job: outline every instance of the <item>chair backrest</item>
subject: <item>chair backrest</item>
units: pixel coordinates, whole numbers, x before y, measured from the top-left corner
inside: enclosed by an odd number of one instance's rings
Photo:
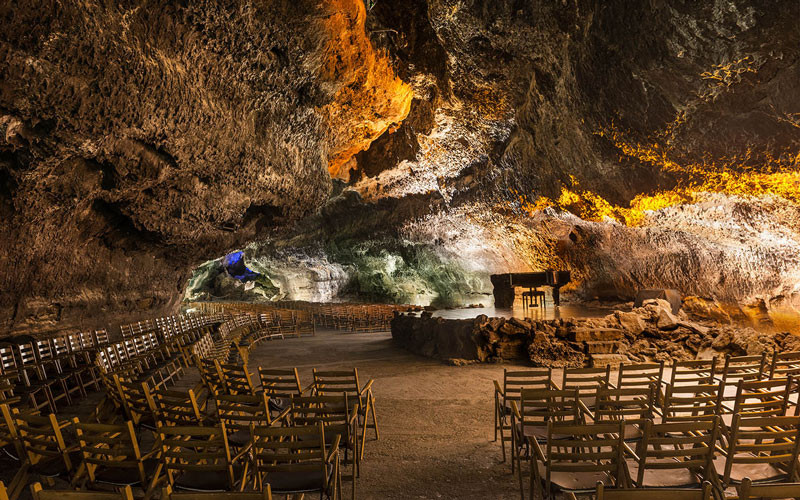
[[[767,353],[765,352],[760,355],[737,356],[733,357],[729,355],[726,355],[721,377],[725,385],[735,385],[740,380],[755,380],[760,379],[765,375],[766,367],[766,359]]]
[[[170,486],[167,486],[162,489],[161,500],[273,500],[270,484],[265,484],[262,492],[215,492],[211,493],[186,491],[174,492]]]
[[[314,389],[316,394],[321,395],[337,395],[345,392],[349,396],[359,397],[360,388],[357,367],[351,370],[335,371],[322,371],[322,370],[313,369]]]
[[[214,396],[217,415],[219,421],[225,423],[227,430],[232,433],[242,431],[249,432],[251,424],[258,426],[264,425],[268,426],[272,424],[272,420],[269,412],[268,397],[263,393],[253,395],[251,394],[239,394],[235,395],[227,394]]]
[[[326,434],[338,434],[345,440],[351,440],[354,436],[353,421],[351,417],[354,416],[351,402],[345,393],[339,395],[321,396],[292,396],[289,408],[289,413],[292,425],[299,426],[313,426],[320,423],[324,425]]]
[[[582,397],[593,396],[599,387],[610,385],[610,365],[603,368],[574,368],[564,367],[561,389],[577,389]]]
[[[328,476],[326,458],[326,446],[324,425],[320,423],[312,426],[278,427],[253,427],[251,431],[253,436],[252,456],[253,464],[253,471],[260,483],[269,483],[269,473],[289,473],[317,475],[322,479],[318,489],[323,490],[327,489]]]
[[[789,405],[791,390],[796,384],[792,375],[785,378],[762,380],[751,380],[739,379],[735,398],[732,413],[741,415],[745,417],[770,416],[786,416]]]
[[[247,364],[237,365],[219,364],[218,370],[222,377],[223,385],[227,394],[255,394],[255,388],[251,378]]]
[[[169,484],[174,485],[175,480],[180,474],[191,471],[212,473],[221,471],[226,474],[229,484],[227,489],[234,490],[236,479],[234,473],[230,450],[227,439],[227,432],[224,422],[217,426],[158,426],[157,430],[162,448],[161,459],[167,474]]]
[[[770,464],[788,472],[784,482],[797,481],[798,454],[800,442],[800,417],[790,416],[756,417],[749,418],[741,415],[734,415],[730,430],[725,463],[722,479],[723,484],[729,484],[733,465],[738,464],[756,465],[761,464]]]
[[[0,447],[6,448],[4,447],[11,445],[14,447],[17,458],[23,459],[25,454],[20,442],[14,415],[18,410],[12,408],[7,404],[0,404],[0,416],[2,416],[2,422],[0,422]]]
[[[47,490],[43,489],[41,483],[37,482],[31,485],[31,491],[33,500],[134,500],[133,494],[130,486],[121,487],[119,492],[80,491],[72,490]]]
[[[551,472],[579,473],[584,472],[605,473],[619,481],[624,475],[624,421],[585,424],[549,422],[545,458],[545,472],[546,491],[551,491]]]
[[[503,384],[503,391],[506,400],[519,400],[522,389],[557,389],[552,380],[552,372],[551,368],[538,368],[533,370],[510,370],[504,369]]]
[[[128,420],[123,424],[118,425],[86,423],[81,423],[78,418],[74,418],[72,422],[77,436],[85,469],[91,483],[96,480],[95,475],[97,467],[101,466],[105,469],[124,469],[137,476],[143,485],[148,481],[143,464],[141,452],[132,421]]]
[[[570,390],[550,389],[522,389],[520,401],[520,414],[523,426],[543,426],[550,421],[575,423],[580,420],[579,390],[575,389]]]
[[[41,461],[60,461],[65,465],[65,470],[71,472],[77,464],[73,464],[68,452],[66,444],[62,433],[62,429],[54,414],[43,416],[18,412],[14,412],[13,417],[21,444],[26,454],[29,463],[35,464]]]
[[[712,418],[720,414],[723,394],[723,386],[721,381],[716,384],[675,385],[669,384],[666,389],[662,409],[665,421],[693,420],[705,418]]]
[[[656,387],[660,387],[663,380],[664,366],[664,361],[657,363],[646,363],[622,364],[619,371],[617,387],[622,388],[636,387],[641,388],[648,388],[651,384],[655,383]]]
[[[128,420],[132,420],[137,426],[140,422],[151,420],[155,423],[155,414],[156,406],[151,392],[146,382],[135,382],[124,379],[115,374],[112,377],[122,400],[124,411]]]
[[[712,419],[654,424],[652,420],[645,421],[641,440],[637,443],[636,454],[639,458],[638,463],[638,476],[635,483],[639,485],[644,484],[646,470],[662,469],[688,469],[704,477],[709,477],[714,456],[715,447],[719,434],[720,420],[718,416]]]
[[[710,482],[704,481],[700,489],[678,488],[611,488],[606,490],[602,482],[598,482],[596,489],[596,500],[711,500],[713,490]]]
[[[195,359],[195,363],[198,368],[201,378],[203,382],[212,394],[218,393],[224,391],[224,386],[223,377],[220,371],[218,362],[214,359],[210,359],[196,355]]]
[[[796,380],[800,374],[800,351],[784,352],[780,353],[776,351],[773,354],[768,372],[771,379],[780,378],[784,378],[790,375],[794,375]]]
[[[159,424],[164,425],[198,426],[203,424],[205,419],[203,415],[200,411],[198,403],[193,390],[189,390],[186,392],[161,388],[153,391],[153,397],[155,404],[155,412],[156,420]]]
[[[671,366],[670,381],[670,385],[674,386],[693,385],[697,384],[704,385],[708,385],[716,383],[715,378],[715,372],[717,364],[717,359],[713,358],[709,360],[701,360],[673,361]]]
[[[637,424],[642,425],[645,421],[654,419],[657,398],[656,385],[652,382],[645,387],[630,386],[618,388],[601,387],[597,388],[594,412],[594,420],[599,422],[624,420],[628,424]]]
[[[800,498],[800,483],[764,484],[753,485],[750,478],[744,477],[740,484],[736,486],[739,500],[749,500],[752,498],[769,499]]]
[[[270,369],[258,367],[258,372],[262,389],[269,397],[276,398],[288,398],[296,395],[300,395],[302,390],[297,369]]]

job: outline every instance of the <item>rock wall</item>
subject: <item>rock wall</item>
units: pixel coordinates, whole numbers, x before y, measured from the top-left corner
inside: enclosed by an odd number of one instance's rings
[[[435,318],[428,313],[417,314],[398,314],[391,322],[392,336],[396,344],[416,354],[458,364],[477,362],[526,361],[536,366],[603,366],[631,362],[669,362],[673,360],[708,359],[728,355],[755,355],[776,350],[800,350],[800,338],[786,333],[771,334],[760,332],[748,327],[721,324],[714,321],[692,321],[683,310],[674,316],[667,300],[646,300],[643,306],[629,311],[618,311],[601,318],[546,320],[531,320],[479,317],[463,320]]]
[[[192,267],[318,208],[331,191],[330,173],[407,114],[411,92],[365,36],[365,5],[359,0],[240,2],[168,2],[119,3],[44,0],[0,3],[0,286],[0,330],[36,331],[62,327],[89,327],[106,322],[106,315],[141,317],[175,311]]]

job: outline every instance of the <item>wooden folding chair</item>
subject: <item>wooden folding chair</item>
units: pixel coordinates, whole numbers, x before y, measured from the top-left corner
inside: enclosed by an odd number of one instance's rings
[[[595,403],[594,399],[598,388],[610,385],[610,365],[603,368],[574,368],[564,367],[562,374],[562,382],[560,388],[566,390],[577,389],[581,400],[587,407],[591,409]]]
[[[785,378],[791,375],[797,380],[800,375],[800,351],[782,352],[774,351],[766,372],[770,379],[781,378]]]
[[[266,484],[262,492],[217,492],[213,493],[193,492],[174,492],[170,486],[165,486],[162,490],[160,500],[273,500],[270,484]]]
[[[220,373],[219,364],[215,359],[202,358],[198,356],[195,356],[195,363],[199,371],[201,379],[203,383],[209,391],[210,395],[212,395],[224,392],[224,385],[222,373]]]
[[[247,483],[248,471],[248,463],[243,460],[249,448],[242,449],[237,455],[232,456],[227,439],[227,432],[224,422],[217,426],[159,426],[157,430],[162,448],[161,460],[167,475],[169,485],[176,490],[185,490],[199,492],[208,492],[243,491]]]
[[[628,468],[634,485],[641,488],[660,488],[664,487],[701,488],[704,481],[716,481],[716,473],[713,467],[714,454],[719,432],[719,417],[713,419],[655,424],[651,419],[644,423],[642,439],[637,443],[635,453],[631,453],[632,459],[628,461]]]
[[[31,491],[33,500],[134,500],[133,494],[131,489],[128,485],[117,492],[75,491],[77,490],[48,490],[43,489],[41,483],[37,482],[31,485]]]
[[[27,483],[28,467],[24,467],[26,454],[21,442],[14,417],[19,410],[13,409],[6,404],[0,404],[0,415],[2,415],[2,422],[0,422],[0,444],[6,453],[13,462],[16,472],[9,483],[6,491],[5,484],[3,487],[9,497],[13,500],[17,498]]]
[[[745,477],[740,484],[736,487],[738,494],[738,500],[763,499],[773,499],[800,498],[800,483],[789,483],[769,484],[753,485],[750,478]]]
[[[788,412],[790,392],[795,385],[792,375],[786,378],[763,380],[757,379],[751,380],[739,379],[735,395],[733,399],[734,404],[730,406],[723,403],[721,407],[721,414],[726,435],[735,414],[748,417],[786,416]]]
[[[790,416],[756,417],[749,418],[734,414],[727,445],[722,455],[716,461],[716,470],[722,471],[720,479],[723,487],[740,483],[745,477],[749,477],[754,484],[781,482],[798,482],[798,454],[800,450],[800,417]]]
[[[68,480],[72,480],[75,469],[80,462],[80,454],[77,445],[67,446],[62,431],[69,423],[59,423],[54,414],[46,416],[13,412],[12,416],[20,442],[25,454],[21,469],[25,471],[25,477],[32,474],[51,483],[54,477],[64,477]]]
[[[36,370],[21,366],[17,361],[13,344],[0,344],[0,365],[3,374],[7,381],[14,386],[14,393],[27,401],[30,407],[39,410],[45,410],[51,413],[56,411],[55,401],[52,395],[51,387],[55,381],[41,380]]]
[[[713,486],[708,482],[704,482],[700,489],[662,488],[615,488],[605,489],[603,482],[598,482],[595,492],[595,500],[712,500]],[[576,500],[574,493],[567,493],[567,500]]]
[[[152,394],[146,382],[133,382],[122,378],[113,374],[114,383],[122,400],[122,405],[126,420],[132,421],[136,427],[151,431],[155,431],[156,427],[156,406]]]
[[[240,365],[218,364],[218,371],[221,375],[223,388],[226,394],[255,394],[256,392],[247,364]]]
[[[647,386],[629,385],[619,388],[601,387],[597,389],[595,406],[590,412],[592,420],[596,422],[613,421],[624,421],[624,427],[625,441],[638,441],[642,436],[644,424],[655,417],[658,392],[656,382],[652,381]]]
[[[669,385],[674,386],[697,385],[709,385],[719,383],[715,376],[715,372],[717,365],[717,359],[713,358],[709,360],[696,360],[680,361],[674,360],[670,368],[670,376]]]
[[[292,397],[288,417],[293,426],[314,426],[321,422],[324,426],[327,445],[331,445],[335,438],[339,438],[340,454],[343,450],[343,464],[353,465],[352,474],[342,475],[341,479],[351,481],[353,498],[355,498],[356,490],[356,479],[360,474],[360,458],[359,454],[361,434],[359,430],[358,416],[355,411],[357,404],[351,406],[345,393],[335,396],[298,396]]]
[[[735,356],[726,355],[724,364],[721,373],[719,377],[722,381],[724,386],[724,394],[723,401],[733,401],[737,385],[740,380],[748,381],[759,380],[765,377],[767,369],[766,352],[759,355]]]
[[[505,446],[506,440],[511,440],[511,427],[510,423],[512,410],[511,401],[519,401],[521,389],[557,389],[552,380],[552,370],[548,368],[540,368],[538,369],[521,371],[504,369],[502,388],[498,381],[494,380],[494,440],[497,441],[500,435],[503,463],[506,459],[506,451]]]
[[[136,435],[133,424],[130,420],[120,425],[81,423],[77,417],[72,420],[82,455],[81,469],[74,483],[79,483],[85,477],[89,487],[93,489],[100,485],[108,485],[116,488],[127,487],[140,487],[144,492],[144,499],[151,498],[161,474],[162,465],[158,456],[161,451],[158,447],[143,453]]]
[[[668,384],[666,390],[660,411],[663,421],[670,422],[714,418],[720,414],[723,394],[723,386],[721,381],[715,384],[676,385]]]
[[[649,388],[653,383],[659,391],[663,383],[664,369],[664,361],[657,363],[645,363],[623,364],[620,367],[616,387],[621,388]]]
[[[342,499],[341,473],[339,463],[339,436],[335,437],[330,446],[326,446],[325,427],[321,422],[315,426],[252,428],[253,442],[252,452],[253,468],[257,488],[263,488],[265,484],[270,484],[273,494],[291,495],[318,492],[325,495],[330,499]]]
[[[353,368],[352,371],[321,371],[314,368],[313,372],[314,384],[314,393],[321,396],[346,394],[350,400],[358,403],[356,410],[360,420],[359,425],[362,431],[360,457],[363,457],[367,432],[370,428],[374,430],[376,441],[380,438],[375,407],[375,399],[372,389],[374,380],[370,380],[362,386],[360,385],[357,368]]]
[[[522,489],[521,457],[530,456],[533,450],[531,441],[545,442],[547,435],[547,424],[552,421],[580,424],[584,423],[582,415],[578,389],[567,390],[551,389],[522,389],[520,393],[519,407],[516,401],[512,401],[511,441],[512,459],[512,474],[516,466],[519,475],[520,487]]]
[[[203,413],[193,390],[189,390],[186,392],[176,390],[164,389],[153,390],[153,400],[155,404],[155,414],[157,425],[166,426],[198,426],[207,424],[209,420],[207,416]]]
[[[275,420],[271,417],[268,402],[269,398],[263,393],[253,395],[249,394],[219,394],[214,397],[218,421],[224,423],[228,432],[228,444],[235,449],[240,449],[249,445],[251,441],[250,429],[251,425],[260,426],[268,426],[286,423],[287,410]]]
[[[587,424],[559,423],[550,421],[548,425],[548,436],[544,448],[535,440],[531,440],[534,450],[531,454],[530,461],[532,471],[529,498],[533,500],[536,490],[544,485],[543,495],[546,499],[554,490],[577,493],[588,493],[594,490],[598,481],[608,481],[619,487],[629,487],[629,482],[624,463],[624,425],[623,421]]]

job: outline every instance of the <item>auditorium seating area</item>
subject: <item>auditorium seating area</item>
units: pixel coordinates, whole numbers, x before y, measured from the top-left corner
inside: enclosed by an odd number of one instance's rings
[[[380,435],[371,380],[362,382],[357,370],[313,370],[313,379],[301,383],[298,371],[248,365],[249,351],[264,342],[316,334],[314,318],[309,311],[261,308],[244,312],[235,306],[217,311],[153,319],[121,326],[119,336],[103,331],[57,335],[41,338],[11,338],[0,344],[3,377],[0,434],[7,464],[3,492],[12,500],[25,496],[29,487],[36,498],[54,498],[51,487],[69,485],[57,494],[77,498],[173,498],[186,500],[200,493],[224,493],[223,497],[251,499],[310,493],[330,498],[356,497],[359,472],[368,441]],[[99,391],[103,396],[89,416],[72,417],[77,401]],[[186,385],[198,373],[199,383]]]

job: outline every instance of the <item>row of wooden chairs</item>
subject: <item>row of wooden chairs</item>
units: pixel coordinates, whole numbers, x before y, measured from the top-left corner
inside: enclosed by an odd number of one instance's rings
[[[213,492],[254,490],[261,491],[269,487],[275,492],[287,495],[317,490],[333,498],[341,498],[340,435],[325,436],[336,428],[320,419],[306,425],[276,426],[250,420],[247,429],[248,439],[233,446],[228,437],[233,435],[223,419],[215,425],[157,425],[153,431],[157,439],[149,450],[143,448],[132,421],[115,424],[82,423],[76,418],[69,422],[59,422],[54,415],[44,416],[22,413],[3,404],[0,408],[4,416],[9,438],[15,445],[19,459],[19,469],[9,487],[9,498],[16,500],[30,477],[50,483],[55,478],[67,479],[72,487],[81,489],[120,488],[128,487],[141,489],[145,499],[151,498],[159,486],[165,484],[176,490]],[[232,419],[242,425],[238,415]]]
[[[789,387],[794,385],[790,377],[781,381],[739,380],[735,404],[722,416],[722,385],[668,386],[666,398],[658,409],[656,385],[652,383],[648,388],[598,388],[592,398],[582,397],[580,389],[526,388],[521,390],[519,400],[511,401],[512,470],[515,464],[523,497],[521,459],[527,455],[531,469],[531,496],[540,482],[546,485],[545,495],[555,483],[560,489],[587,489],[603,474],[613,478],[617,486],[696,486],[703,480],[711,481],[721,491],[728,485],[739,481],[756,466],[761,467],[759,481],[796,481],[800,417],[787,414]],[[713,467],[715,460],[721,469],[720,475]]]
[[[513,400],[518,400],[520,391],[525,388],[549,388],[578,389],[582,398],[590,398],[599,387],[642,388],[654,383],[657,389],[658,401],[663,403],[667,388],[671,388],[673,398],[679,394],[684,386],[722,386],[719,392],[720,404],[734,402],[740,381],[786,380],[789,376],[796,380],[800,374],[800,352],[784,353],[773,353],[769,359],[766,353],[758,356],[727,356],[721,364],[717,359],[684,361],[674,361],[668,368],[662,363],[621,364],[616,380],[612,381],[610,367],[600,368],[562,368],[561,373],[561,383],[556,385],[551,368],[516,371],[504,370],[503,383],[494,381],[494,418],[495,440],[500,439],[504,461],[506,457],[505,446],[508,440],[510,407]],[[784,385],[792,393],[785,399],[795,405],[798,401],[798,388],[793,384]]]

